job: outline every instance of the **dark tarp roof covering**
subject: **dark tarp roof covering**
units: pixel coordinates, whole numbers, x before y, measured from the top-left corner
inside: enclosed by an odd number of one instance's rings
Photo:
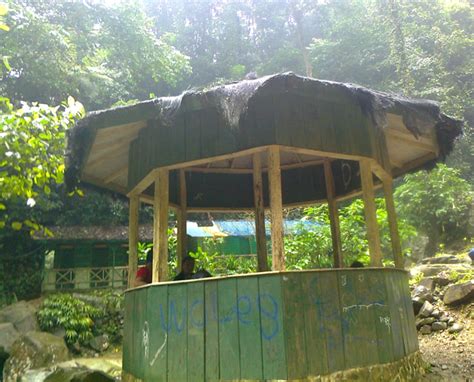
[[[415,143],[425,133],[433,139],[433,155],[426,157],[416,153],[417,145],[412,150],[419,159],[410,169],[402,165],[391,172],[395,177],[407,171],[431,165],[451,152],[456,137],[461,134],[462,123],[442,113],[434,101],[409,99],[398,95],[374,91],[357,85],[318,80],[284,73],[198,91],[188,91],[177,97],[165,97],[117,108],[90,113],[71,130],[68,138],[66,180],[68,187],[74,187],[79,180],[126,193],[154,168],[227,154],[270,144],[344,153],[373,158],[388,171],[395,168],[395,163],[409,160],[392,158],[387,152],[402,152],[393,141],[376,131],[393,130],[409,143],[402,147],[405,151],[413,148],[404,136],[405,130]],[[242,199],[233,203],[211,199],[227,198],[230,194],[216,188],[219,183],[231,184],[245,184],[251,181],[251,176],[246,174],[208,174],[187,173],[190,192],[188,199],[190,207],[221,207],[228,208],[251,207],[251,195],[230,195]],[[282,176],[288,191],[283,193],[284,204],[325,199],[325,190],[321,165],[285,171]],[[101,156],[98,146],[102,147],[119,132],[142,121],[144,126],[134,126],[138,132],[124,140],[125,150],[111,153],[109,157]],[[113,170],[101,166],[100,159],[112,166],[119,156],[125,156],[126,175],[115,182],[104,181],[105,173]],[[344,164],[333,161],[337,189],[344,183],[341,177]],[[361,182],[357,182],[336,192],[341,196],[358,189]],[[100,134],[110,128],[123,126],[113,134],[100,136],[102,141],[94,147]],[[401,121],[396,129],[385,129],[393,123],[390,116],[397,116]],[[319,141],[312,146],[313,129],[318,129]],[[326,122],[335,124],[333,129],[326,128]],[[170,199],[176,198],[171,188]],[[252,189],[245,185],[245,194]],[[318,187],[320,191],[304,189]],[[312,136],[305,133],[312,128]],[[352,167],[357,164],[346,161]],[[202,145],[194,149],[191,145]],[[313,126],[313,120],[320,121]],[[270,124],[273,130],[266,129]]]

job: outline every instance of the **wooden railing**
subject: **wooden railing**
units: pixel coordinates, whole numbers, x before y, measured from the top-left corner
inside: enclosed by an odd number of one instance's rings
[[[43,291],[78,290],[87,290],[113,288],[114,289],[124,289],[127,287],[128,271],[128,267],[124,266],[122,267],[110,267],[88,268],[79,268],[55,269],[45,270],[44,280],[42,286]]]

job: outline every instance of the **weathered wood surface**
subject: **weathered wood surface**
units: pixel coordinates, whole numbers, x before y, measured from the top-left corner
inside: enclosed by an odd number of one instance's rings
[[[418,347],[413,312],[410,301],[407,274],[399,269],[355,269],[268,273],[222,278],[205,279],[187,282],[157,284],[126,291],[125,308],[124,355],[123,363],[125,372],[146,381],[190,381],[301,379],[310,376],[325,375],[350,368],[397,361],[417,351]]]
[[[371,266],[382,267],[382,258],[380,236],[376,213],[375,196],[373,181],[373,174],[372,174],[370,161],[366,160],[360,160],[360,174],[362,185],[365,218],[367,230],[367,236],[369,249],[369,253],[371,261]]]
[[[187,198],[186,181],[185,170],[179,170],[178,178],[179,180],[179,207],[177,211],[177,259],[178,269],[181,270],[182,265],[182,261],[187,255]]]
[[[138,234],[139,212],[139,196],[134,195],[129,198],[129,239],[128,270],[128,287],[130,288],[134,286],[135,278],[137,270],[138,256]]]
[[[257,252],[257,270],[261,272],[269,270],[267,256],[265,221],[264,199],[263,192],[262,169],[260,153],[253,154],[253,181],[254,203],[255,224]]]
[[[154,194],[154,207],[153,251],[153,255],[152,278],[153,282],[162,282],[167,280],[168,250],[168,229],[169,185],[169,170],[160,169],[157,173],[157,177],[155,181]]]
[[[391,241],[393,257],[396,269],[397,268],[403,269],[404,267],[400,240],[397,221],[397,217],[393,195],[393,181],[390,177],[383,180],[383,186],[385,198],[387,214],[389,225]]]
[[[282,195],[281,173],[280,166],[280,154],[279,147],[273,146],[268,149],[268,168],[269,190],[271,221],[271,232],[272,254],[272,270],[284,270],[285,268],[284,246],[283,237],[283,218]]]

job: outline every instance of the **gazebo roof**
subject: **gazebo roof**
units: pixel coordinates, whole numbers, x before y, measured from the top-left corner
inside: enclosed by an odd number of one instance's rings
[[[77,180],[124,194],[138,190],[144,198],[151,198],[154,192],[149,185],[155,169],[165,167],[172,170],[186,167],[188,210],[236,209],[253,209],[252,169],[252,155],[261,152],[264,172],[267,164],[263,150],[270,145],[280,145],[281,159],[283,205],[287,206],[326,200],[323,161],[330,157],[336,188],[336,197],[344,198],[360,191],[360,178],[358,174],[358,159],[369,158],[376,173],[380,172],[396,177],[412,170],[431,165],[446,156],[452,149],[454,140],[461,132],[462,123],[442,113],[435,102],[424,100],[412,100],[396,95],[374,91],[355,85],[318,80],[285,73],[225,85],[206,90],[186,92],[179,96],[159,98],[127,106],[90,113],[70,131],[68,143],[66,181],[69,187],[75,185]],[[170,171],[170,203],[178,203],[178,183],[176,171]],[[264,173],[264,197],[267,206],[267,178]]]

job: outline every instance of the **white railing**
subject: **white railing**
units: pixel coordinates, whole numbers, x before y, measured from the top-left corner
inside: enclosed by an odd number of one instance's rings
[[[49,269],[45,271],[42,287],[43,291],[78,290],[83,290],[104,289],[108,288],[117,289],[124,289],[127,287],[128,271],[128,267],[125,266],[121,267],[110,267],[88,268]]]

